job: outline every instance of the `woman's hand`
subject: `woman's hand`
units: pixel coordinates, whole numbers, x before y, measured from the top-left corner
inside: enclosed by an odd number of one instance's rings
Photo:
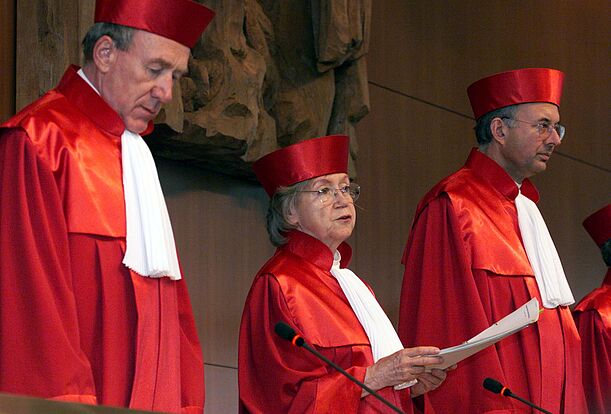
[[[419,396],[425,393],[435,389],[440,386],[442,382],[447,378],[446,370],[433,369],[429,372],[427,372],[422,375],[418,377],[418,382],[410,388],[412,398]]]
[[[364,381],[367,386],[376,391],[387,386],[393,386],[417,379],[418,383],[412,387],[412,394],[418,395],[436,388],[445,380],[446,373],[441,370],[434,370],[430,372],[425,372],[425,366],[443,363],[443,358],[437,355],[440,351],[437,347],[423,346],[422,347],[408,348],[398,351],[393,354],[379,360],[367,369]],[[365,391],[363,395],[367,395]]]

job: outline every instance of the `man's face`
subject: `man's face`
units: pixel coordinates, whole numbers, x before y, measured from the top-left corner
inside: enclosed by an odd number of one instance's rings
[[[522,122],[513,121],[512,127],[504,126],[505,138],[501,143],[501,165],[514,180],[519,183],[523,180],[545,170],[548,161],[556,146],[560,145],[560,138],[554,130],[549,136],[543,129],[541,135],[536,125],[541,122],[558,123],[560,118],[557,106],[549,103],[528,103],[519,106],[514,117]]]
[[[100,86],[100,94],[120,116],[128,130],[137,133],[143,132],[149,123],[159,112],[162,104],[171,101],[173,82],[186,73],[190,51],[186,46],[169,39],[145,31],[137,30],[133,33],[132,42],[127,51],[122,51],[115,48],[116,58]]]

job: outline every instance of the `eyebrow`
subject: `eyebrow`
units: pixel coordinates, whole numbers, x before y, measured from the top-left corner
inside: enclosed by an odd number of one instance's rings
[[[554,122],[549,118],[545,116],[543,116],[536,122],[546,122],[552,124],[556,124],[560,122],[561,121]]]
[[[171,63],[166,60],[162,58],[155,58],[148,62],[149,66],[151,64],[157,64],[161,65],[164,69],[167,69],[172,67]],[[187,73],[188,72],[188,68],[183,69],[181,68],[177,68],[172,72],[181,76]]]

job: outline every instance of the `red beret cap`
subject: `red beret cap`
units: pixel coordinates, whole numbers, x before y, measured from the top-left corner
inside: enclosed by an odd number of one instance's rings
[[[541,68],[528,68],[504,72],[492,75],[475,82],[466,89],[476,120],[491,111],[515,104],[538,102],[546,102],[560,106],[564,77],[564,73],[555,69]]]
[[[274,194],[279,187],[292,185],[312,178],[335,173],[347,173],[348,169],[349,143],[349,137],[341,134],[309,139],[293,144],[270,153],[253,163],[253,169],[257,177],[270,197]]]
[[[598,246],[602,246],[607,240],[611,238],[611,204],[609,204],[589,216],[584,220],[583,225],[586,230],[590,235]]]
[[[97,0],[96,4],[94,22],[112,23],[147,31],[175,41],[188,47],[192,48],[214,16],[214,12],[200,4],[190,0]]]

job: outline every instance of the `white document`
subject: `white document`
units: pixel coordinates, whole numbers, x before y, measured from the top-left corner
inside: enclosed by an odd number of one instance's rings
[[[444,357],[444,363],[427,366],[427,372],[434,368],[445,369],[465,359],[470,356],[510,335],[519,331],[537,321],[539,317],[539,304],[537,299],[533,298],[522,306],[464,343],[460,345],[442,349],[439,355]]]

